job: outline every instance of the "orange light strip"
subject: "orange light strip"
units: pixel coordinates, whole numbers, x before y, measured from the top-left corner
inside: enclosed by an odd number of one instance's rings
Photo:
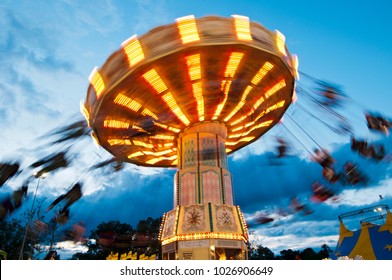
[[[157,134],[149,137],[150,139],[163,140],[174,140],[174,136],[161,134]]]
[[[246,137],[242,138],[235,142],[226,142],[225,144],[229,146],[234,146],[238,144],[240,142],[248,142],[254,139],[256,137],[254,136],[248,136],[250,137]]]
[[[259,69],[258,73],[255,75],[251,81],[251,83],[255,85],[259,84],[259,83],[263,78],[274,66],[274,65],[269,62],[265,62],[263,66]]]
[[[265,110],[260,113],[256,118],[255,121],[259,121],[257,120],[259,119],[263,116],[269,113],[270,112],[280,108],[284,106],[285,102],[284,100],[281,101],[271,106]]]
[[[285,102],[284,100],[282,101],[281,101],[272,106],[271,106],[268,108],[267,109],[265,112],[265,114],[268,114],[270,112],[280,108],[284,106]]]
[[[285,44],[285,37],[282,33],[277,30],[275,30],[276,34],[276,44],[278,51],[282,53],[283,55],[287,56],[287,54]]]
[[[226,66],[224,77],[226,78],[230,78],[234,77],[236,71],[241,61],[244,54],[239,52],[232,52],[230,55],[228,62]],[[228,79],[223,79],[221,85],[221,89],[223,92],[224,96],[223,100],[219,103],[215,112],[212,119],[215,120],[218,118],[227,100],[228,94],[232,81]]]
[[[141,76],[155,89],[153,90],[157,91],[159,95],[160,94],[169,88],[167,88],[167,87],[155,69],[152,69]]]
[[[254,110],[253,111],[257,109],[264,101],[264,97],[262,96],[254,103],[253,108]]]
[[[172,161],[176,159],[177,157],[177,155],[175,155],[171,157],[160,157],[151,159],[145,162],[147,164],[154,164],[160,161],[165,160],[170,160]]]
[[[170,150],[159,151],[161,152],[149,151],[143,151],[143,154],[148,155],[160,156],[168,154],[173,152],[173,149],[168,149]]]
[[[237,133],[239,134],[229,134],[228,138],[230,139],[233,138],[237,138],[242,136],[244,134],[240,133]]]
[[[116,97],[113,102],[119,105],[126,107],[131,110],[136,112],[141,108],[141,104],[125,95],[123,93],[119,93]]]
[[[152,69],[141,76],[154,88],[154,89],[159,95],[168,89],[167,87],[155,69]],[[185,125],[189,125],[191,123],[190,122],[180,108],[173,96],[172,93],[168,92],[162,96],[162,99],[170,109]]]
[[[278,91],[286,86],[285,80],[283,79],[282,79],[265,93],[265,97],[268,98],[270,97]]]
[[[133,145],[138,146],[139,146],[152,149],[154,148],[154,145],[149,143],[146,143],[142,141],[136,140],[134,140],[132,141]]]
[[[237,113],[245,104],[245,100],[247,96],[249,93],[253,88],[252,86],[247,86],[243,93],[240,101],[237,105],[232,111],[224,120],[226,122],[231,119],[231,117]]]
[[[200,58],[200,54],[195,54],[186,57],[186,61],[188,68],[188,73],[191,80],[192,81],[196,80],[201,78]]]
[[[188,15],[190,16],[181,17],[176,19],[177,28],[178,28],[180,35],[182,43],[182,44],[186,44],[192,42],[199,41],[200,39],[197,28],[197,25],[195,19],[193,15]]]
[[[172,111],[185,125],[189,125],[190,123],[190,122],[184,114],[178,105],[172,94],[169,92],[168,92],[162,96],[163,101],[165,102]]]
[[[100,74],[97,69],[97,67],[95,67],[91,73],[89,77],[90,84],[92,85],[96,93],[96,98],[99,99],[103,92],[105,88],[105,85],[101,75]]]
[[[167,143],[163,144],[163,147],[173,147],[174,145],[174,143],[170,142],[171,143]],[[177,148],[174,148],[172,149],[177,150]]]
[[[212,119],[215,120],[218,118],[227,100],[228,96],[228,92],[230,88],[232,81],[226,80],[224,86],[224,87],[222,91],[224,95],[223,100],[219,103],[215,112]]]
[[[140,113],[144,116],[150,116],[156,120],[158,120],[158,117],[147,108],[144,108],[142,112]]]
[[[269,62],[265,62],[263,65],[255,75],[252,79],[251,82],[254,86],[258,85],[260,82],[264,77],[274,66]],[[249,93],[253,88],[252,86],[247,86],[239,103],[236,107],[230,114],[230,115],[225,118],[225,121],[227,121],[241,109],[245,104],[245,100],[247,96]],[[236,125],[252,113],[254,112],[252,111],[245,116],[243,116],[237,120],[230,124],[232,125]],[[260,97],[258,101],[254,104],[254,108],[256,108],[264,101],[263,97]]]
[[[246,242],[248,241],[245,238],[242,234],[231,233],[217,232],[205,232],[203,233],[196,233],[182,234],[171,237],[164,240],[162,240],[162,245],[166,245],[176,241],[196,240],[203,239],[223,239],[238,240]]]
[[[164,213],[162,217],[161,223],[160,224],[158,236],[158,240],[161,240],[162,236],[163,227],[164,227],[166,221],[167,213]]]
[[[244,125],[240,126],[232,129],[232,130],[230,131],[235,132],[242,130],[244,127]]]
[[[252,41],[252,35],[251,37],[250,27],[249,18],[245,16],[236,15],[232,15],[232,17],[234,17],[235,30],[237,35],[237,39],[239,40],[248,41]]]
[[[255,122],[256,121],[252,121],[247,123],[243,126],[245,127],[248,127],[253,125]]]
[[[286,86],[285,80],[283,79],[282,79],[268,90],[267,91],[265,94],[265,97],[268,98],[274,94],[279,90]],[[265,100],[263,96],[262,96],[254,103],[253,107],[253,111],[251,112],[249,113],[253,113],[254,110],[257,110],[258,108]]]
[[[204,100],[202,92],[202,87],[201,82],[197,82],[192,84],[193,93],[197,103],[197,108],[199,121],[204,121]]]
[[[243,129],[251,126],[255,124],[255,121],[250,121],[252,122],[249,122],[245,124],[231,129],[231,132],[234,132],[239,131]],[[248,116],[244,116],[244,118],[246,118],[251,114],[246,115]],[[232,125],[234,125],[233,122]]]
[[[237,210],[240,215],[241,224],[243,225],[244,233],[246,237],[247,237],[249,233],[248,232],[248,228],[246,222],[246,221],[242,212],[243,211],[241,211],[239,206],[237,206]]]
[[[90,114],[85,105],[81,102],[80,103],[80,111],[85,118],[87,122],[88,127],[90,127]]]
[[[113,146],[118,145],[133,145],[131,141],[128,139],[127,139],[112,138],[107,140],[109,144],[109,145]]]
[[[266,127],[270,125],[273,121],[274,120],[269,120],[264,122],[263,122],[251,127],[248,131],[243,134],[245,136],[247,135],[254,130],[262,127]]]
[[[130,159],[136,157],[143,156],[144,154],[140,151],[136,151],[138,152],[135,152],[131,154],[130,153],[127,157]]]
[[[177,128],[172,127],[165,124],[160,123],[153,121],[153,123],[157,126],[167,130],[172,131],[176,133],[179,133],[181,130]]]
[[[118,120],[107,118],[104,121],[104,127],[113,128],[128,129],[130,126],[129,122]]]
[[[138,39],[136,35],[134,35],[128,39],[121,44],[121,46],[128,60],[129,66],[132,67],[141,61],[145,58],[144,55],[143,50]]]
[[[200,55],[201,54],[194,54],[196,55],[187,56],[186,59],[187,64],[188,68],[188,73],[191,80],[192,81],[196,80],[201,79]],[[204,119],[204,101],[201,82],[196,82],[192,83],[193,94],[195,99],[196,99],[197,104],[198,116],[199,121],[203,121]]]
[[[248,115],[244,115],[242,116],[238,119],[230,123],[231,126],[233,126],[241,122],[249,116],[250,115],[248,112]]]
[[[140,131],[138,132],[143,132],[147,133],[148,132],[141,127],[136,125],[132,125],[132,129],[135,130]]]
[[[228,61],[225,71],[225,77],[234,77],[236,71],[241,61],[244,54],[245,53],[236,52],[232,52]]]

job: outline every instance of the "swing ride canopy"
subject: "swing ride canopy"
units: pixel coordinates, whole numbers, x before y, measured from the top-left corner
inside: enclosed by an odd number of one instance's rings
[[[271,32],[256,22],[250,22],[247,17],[234,15],[230,18],[211,16],[196,19],[192,16],[178,18],[175,23],[158,27],[139,37],[135,35],[122,43],[121,48],[113,53],[100,68],[95,68],[90,76],[90,82],[85,103],[82,110],[91,128],[96,141],[119,160],[147,166],[171,167],[177,164],[177,139],[179,134],[189,127],[202,123],[221,123],[227,128],[226,152],[230,154],[256,140],[279,122],[294,98],[295,78],[298,77],[296,56],[290,54],[286,48],[284,36],[278,31]]]

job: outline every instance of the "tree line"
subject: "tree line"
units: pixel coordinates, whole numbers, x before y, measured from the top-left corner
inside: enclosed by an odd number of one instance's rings
[[[100,223],[96,228],[91,230],[89,234],[82,243],[87,247],[87,251],[74,254],[70,259],[75,260],[105,260],[108,255],[112,253],[119,253],[119,255],[131,251],[140,254],[161,256],[161,245],[159,239],[159,230],[161,222],[161,218],[149,218],[138,222],[135,228],[132,225],[115,220]],[[15,260],[20,259],[21,247],[26,233],[28,233],[22,254],[22,259],[40,259],[45,258],[44,254],[62,249],[56,244],[63,235],[54,224],[49,226],[49,230],[44,233],[39,233],[33,234],[29,228],[26,232],[26,226],[21,220],[15,218],[10,220],[4,220],[0,222],[0,250],[6,252],[8,260]],[[311,248],[300,250],[285,249],[276,254],[267,247],[260,245],[250,245],[248,259],[253,260],[321,260],[329,257],[332,251],[325,243],[318,252]],[[56,254],[55,259],[61,259],[61,255]]]

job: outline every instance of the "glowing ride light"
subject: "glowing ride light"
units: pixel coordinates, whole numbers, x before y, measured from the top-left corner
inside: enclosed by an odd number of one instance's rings
[[[176,101],[171,92],[167,92],[163,95],[162,93],[168,90],[168,89],[166,85],[160,77],[158,73],[157,73],[155,69],[151,69],[151,70],[142,75],[142,76],[154,89],[157,93],[162,95],[162,99],[167,105],[170,109],[185,125],[189,125],[191,123],[190,122],[184,114],[178,105]]]
[[[201,82],[194,82],[195,80],[199,80],[201,77],[200,58],[200,54],[193,54],[195,55],[188,56],[186,57],[186,61],[188,68],[188,72],[190,79],[193,83],[192,84],[193,95],[197,103],[197,108],[199,121],[203,121],[204,119],[204,104],[202,88]]]
[[[81,100],[80,105],[80,111],[84,117],[87,123],[88,127],[90,127],[90,114],[86,107]]]
[[[218,232],[204,232],[202,233],[180,234],[174,236],[169,238],[165,239],[162,240],[162,245],[166,245],[176,241],[187,241],[191,240],[210,239],[222,239],[237,240],[247,242],[246,238],[241,234],[232,233]]]
[[[117,128],[128,129],[130,127],[130,123],[127,121],[118,120],[114,119],[113,119],[108,118],[104,120],[104,127],[113,128]]]
[[[142,106],[141,104],[134,100],[128,97],[122,93],[119,93],[116,97],[113,102],[119,105],[126,107],[131,110],[135,112],[137,112]]]
[[[248,41],[252,41],[252,35],[251,37],[250,27],[249,18],[245,16],[235,15],[233,15],[235,25],[235,29],[237,37],[239,40]]]
[[[160,94],[168,89],[166,85],[158,74],[155,69],[152,69],[150,70],[142,75],[142,76],[154,89],[158,94]]]
[[[182,43],[185,44],[193,42],[198,41],[200,40],[195,19],[193,15],[188,15],[190,16],[181,17],[176,19],[177,27],[179,31]]]
[[[89,80],[94,89],[96,93],[96,97],[98,100],[101,96],[105,88],[105,84],[100,74],[97,69],[97,67],[95,67],[91,73],[89,77]]]
[[[122,48],[124,52],[127,57],[130,68],[134,66],[138,63],[144,59],[144,53],[140,43],[136,35],[134,35],[128,39],[121,44]]]
[[[270,62],[267,62],[263,64],[263,65],[250,82],[254,85],[252,86],[249,85],[248,85],[243,93],[243,94],[239,103],[238,104],[232,111],[224,120],[226,122],[232,118],[245,104],[245,100],[249,93],[254,87],[252,87],[258,85],[267,73],[274,67]],[[264,100],[262,96],[256,104],[259,102],[265,101]],[[244,117],[239,120],[240,121],[241,121],[246,118]],[[236,122],[231,125],[233,125],[237,124],[237,122]],[[266,92],[267,99],[269,97]]]
[[[275,30],[276,36],[276,45],[279,52],[286,56],[287,56],[287,54],[285,44],[285,37],[282,33],[277,30]]]

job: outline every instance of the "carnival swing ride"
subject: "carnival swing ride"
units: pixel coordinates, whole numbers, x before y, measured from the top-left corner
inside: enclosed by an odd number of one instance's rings
[[[319,80],[301,72],[307,83],[299,83],[298,58],[289,52],[285,44],[285,37],[278,31],[273,32],[244,16],[235,15],[230,18],[211,16],[199,18],[188,16],[177,19],[175,23],[157,27],[139,37],[135,35],[123,42],[120,49],[114,52],[101,67],[94,69],[89,78],[90,84],[82,111],[86,120],[80,120],[59,129],[51,135],[60,136],[54,144],[59,144],[80,139],[91,134],[97,143],[112,155],[108,160],[94,165],[90,171],[112,165],[115,171],[120,171],[126,163],[147,167],[177,168],[174,178],[174,202],[173,209],[164,214],[160,235],[163,259],[246,259],[249,239],[247,223],[239,207],[234,204],[233,184],[227,157],[259,139],[276,125],[285,128],[276,138],[276,159],[286,158],[292,146],[288,141],[290,137],[301,145],[321,167],[323,180],[331,184],[339,183],[352,185],[368,183],[368,179],[353,162],[347,162],[342,172],[336,171],[333,157],[306,130],[304,125],[299,125],[290,111],[298,96],[305,102],[298,102],[296,110],[319,122],[320,125],[343,137],[350,135],[352,150],[367,158],[377,161],[385,161],[389,156],[383,144],[374,144],[355,138],[349,118],[337,109],[349,98],[338,86]],[[33,163],[29,168],[41,168],[34,177],[68,167],[70,158],[67,150]],[[48,211],[62,200],[68,201],[57,215],[57,221],[64,225],[68,221],[69,207],[81,197],[81,182],[77,184],[49,206]],[[387,136],[391,127],[391,121],[382,115],[368,112],[364,115],[369,129]],[[336,197],[337,193],[314,181],[311,197],[312,201],[323,202]],[[22,171],[17,162],[4,162],[1,166],[1,185]],[[293,197],[290,205],[293,210],[309,214],[313,212]],[[273,217],[260,216],[248,221],[253,226],[273,222]],[[313,151],[296,132],[283,122],[283,116],[313,144]],[[14,211],[11,203],[2,203],[1,214],[2,220]],[[75,196],[72,190],[78,184],[78,191]],[[329,118],[322,118],[320,114],[327,114]]]

